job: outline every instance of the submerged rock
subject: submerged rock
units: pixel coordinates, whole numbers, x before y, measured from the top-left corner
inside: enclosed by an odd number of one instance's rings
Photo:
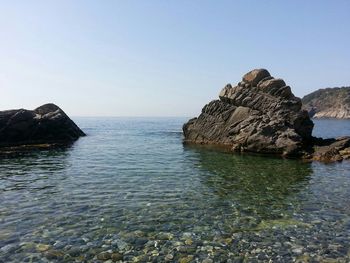
[[[54,104],[46,104],[33,110],[27,110],[23,109],[2,111],[0,113],[0,148],[13,147],[21,147],[26,146],[31,147],[36,146],[39,148],[45,148],[57,144],[63,145],[68,144],[76,140],[80,137],[85,135],[83,131],[57,106]]]
[[[328,141],[312,137],[313,123],[309,116],[307,111],[303,110],[301,100],[293,94],[290,87],[281,79],[273,78],[266,69],[254,69],[243,76],[242,81],[235,86],[228,84],[222,89],[219,95],[219,100],[214,100],[204,106],[198,118],[193,118],[183,125],[184,143],[207,144],[220,146],[230,149],[231,151],[276,154],[288,157],[300,157],[325,161],[325,159],[332,161],[334,156],[330,156],[333,150],[337,156],[336,160],[342,159],[348,155],[342,153],[346,147],[340,147],[336,142],[343,143],[338,140]],[[327,153],[320,153],[321,149]]]

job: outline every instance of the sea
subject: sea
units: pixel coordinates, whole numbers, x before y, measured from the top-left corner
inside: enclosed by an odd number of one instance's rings
[[[350,262],[350,161],[328,164],[246,154],[234,154],[205,147],[183,145],[182,126],[189,118],[93,118],[86,117],[73,119],[87,135],[66,148],[21,153],[0,158],[0,262],[184,262]],[[314,135],[320,137],[333,137],[350,135],[350,120],[315,120]]]

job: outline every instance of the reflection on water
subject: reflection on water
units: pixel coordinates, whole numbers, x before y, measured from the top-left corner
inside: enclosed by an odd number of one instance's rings
[[[0,158],[0,166],[4,167],[8,167],[8,169],[1,169],[0,180],[1,180],[0,191],[26,190],[31,191],[29,190],[42,189],[39,187],[51,187],[45,183],[47,183],[48,176],[52,175],[54,176],[62,170],[67,168],[68,149],[61,149],[55,149],[42,151],[24,152],[17,155],[13,153],[9,156],[5,158],[4,157]],[[59,177],[60,181],[65,177]]]
[[[0,159],[0,262],[97,262],[122,260],[128,262],[200,262],[207,260],[216,262],[267,261],[271,259],[275,262],[290,262],[307,258],[318,263],[322,259],[347,260],[350,241],[350,190],[350,165],[346,163],[327,165],[268,157],[229,154],[198,147],[183,147],[180,128],[185,119],[177,118],[166,119],[126,118],[97,119],[88,118],[77,120],[78,124],[89,134],[67,149],[37,152]]]
[[[282,214],[290,213],[294,211],[293,203],[297,201],[296,193],[302,191],[308,183],[312,172],[311,164],[295,160],[285,160],[277,158],[257,156],[225,154],[215,151],[201,150],[197,149],[199,154],[199,167],[210,172],[205,176],[203,176],[203,183],[224,200],[229,200],[241,209],[254,211],[257,216],[265,218],[274,218],[283,216]]]

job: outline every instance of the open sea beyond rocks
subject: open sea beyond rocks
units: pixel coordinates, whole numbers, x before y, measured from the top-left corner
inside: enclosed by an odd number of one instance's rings
[[[74,121],[89,135],[80,139],[69,148],[25,153],[0,158],[0,262],[182,262],[350,262],[350,161],[328,164],[245,154],[233,154],[198,146],[184,146],[181,128],[188,118],[75,118]],[[350,134],[350,120],[315,120],[314,136],[333,137]]]

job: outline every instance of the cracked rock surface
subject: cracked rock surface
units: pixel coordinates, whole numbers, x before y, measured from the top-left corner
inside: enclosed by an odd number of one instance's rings
[[[254,69],[243,76],[242,80],[236,85],[227,84],[219,94],[219,99],[210,102],[204,106],[200,115],[183,124],[184,143],[207,144],[225,147],[232,151],[271,154],[276,154],[288,157],[296,157],[328,161],[340,160],[347,156],[341,153],[348,147],[346,138],[327,140],[312,137],[313,123],[309,116],[307,111],[303,110],[301,100],[293,94],[290,87],[281,79],[272,77],[266,69]],[[328,152],[335,152],[332,157]],[[332,146],[336,142],[337,147]],[[341,148],[338,144],[344,145]]]

